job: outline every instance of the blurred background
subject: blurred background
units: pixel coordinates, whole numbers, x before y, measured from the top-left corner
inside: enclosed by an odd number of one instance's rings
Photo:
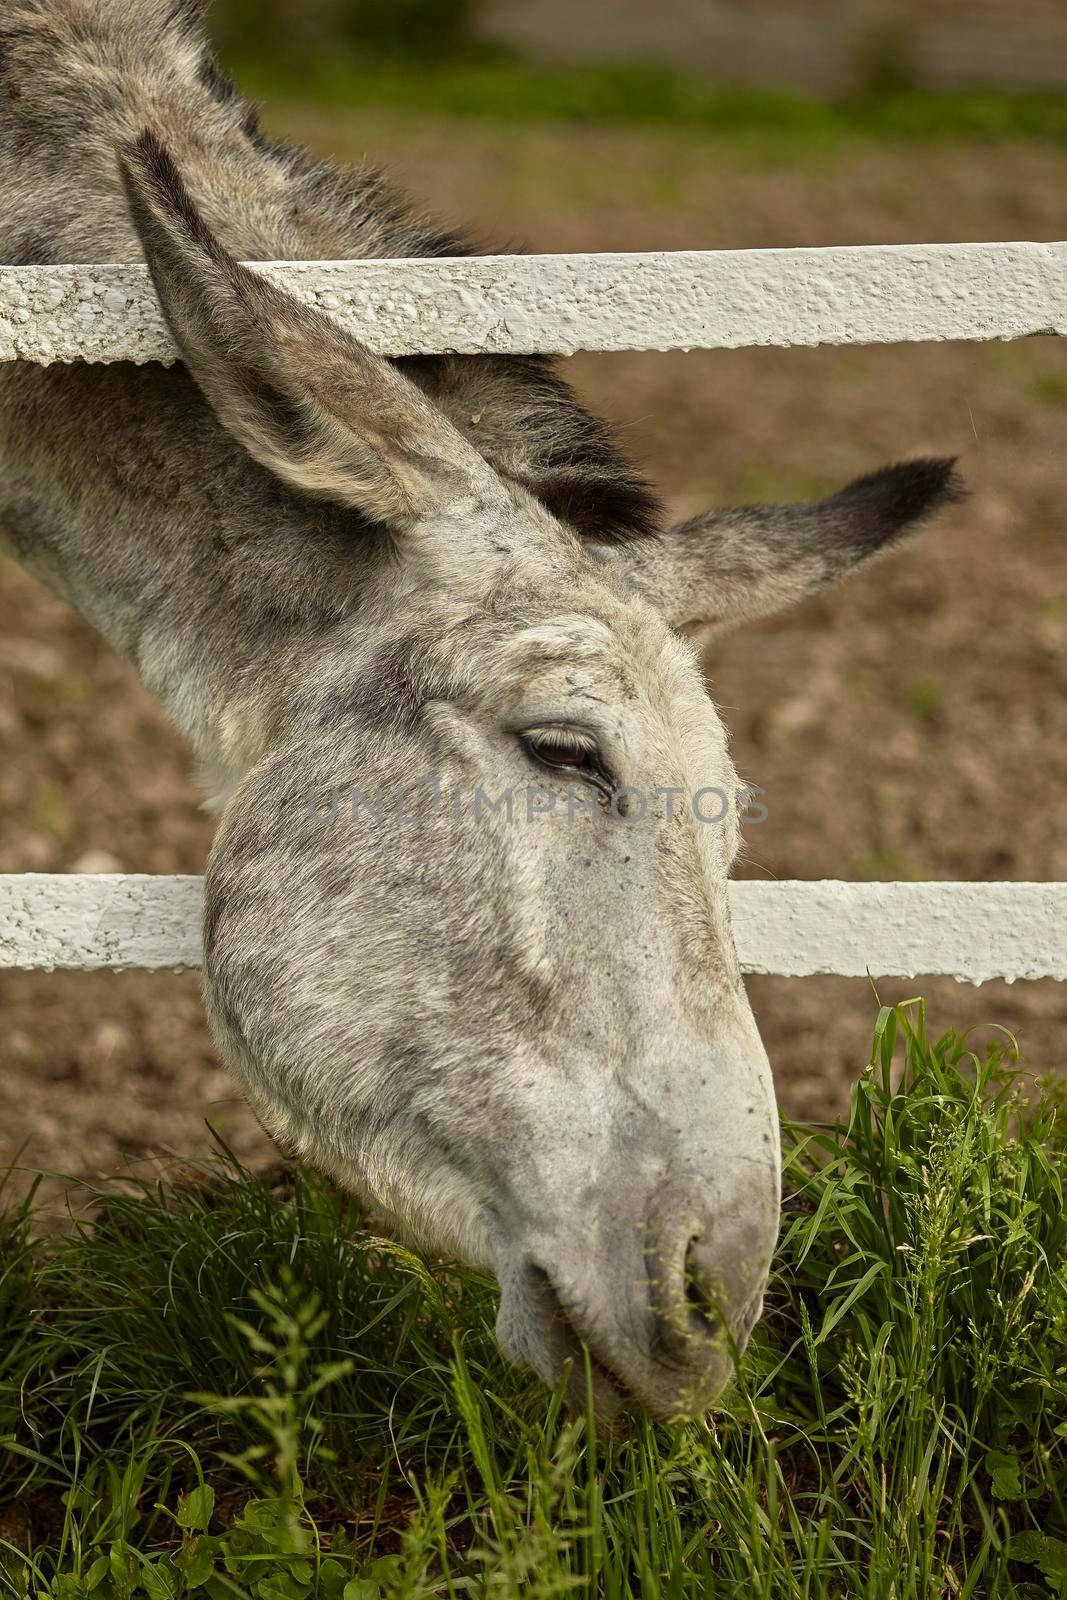
[[[229,53],[252,54],[251,47],[288,65],[298,53],[310,59],[326,49],[386,50],[402,57],[468,53],[495,46],[541,61],[594,63],[655,61],[724,81],[764,87],[771,83],[829,94],[908,87],[1063,88],[1067,83],[1067,14],[1061,0],[662,0],[652,5],[646,0],[217,0],[214,27],[220,46]]]
[[[266,129],[345,162],[371,161],[482,244],[549,251],[714,248],[1065,237],[1067,230],[1067,10],[1059,0],[532,0],[220,0],[212,19],[224,63],[245,90],[263,98]],[[1067,873],[1067,473],[1067,345],[1044,337],[1014,344],[581,356],[564,365],[587,403],[613,420],[678,517],[715,503],[815,497],[864,471],[914,453],[957,453],[973,493],[964,506],[860,580],[727,640],[706,663],[744,777],[765,788],[769,821],[749,831],[744,876],[869,879],[1063,879]],[[123,664],[67,609],[17,570],[0,562],[0,871],[200,872],[211,838],[186,750]],[[205,1115],[250,1160],[267,1145],[218,1065],[201,1012],[196,975],[0,974],[0,1161],[88,1176],[206,1149]],[[866,1060],[877,1001],[865,981],[752,980],[750,988],[787,1111],[804,1117],[836,1115]],[[965,990],[946,980],[878,984],[887,1001],[925,993],[935,1026],[998,1025],[1014,1030],[1035,1073],[1061,1071],[1067,996],[1054,982]]]

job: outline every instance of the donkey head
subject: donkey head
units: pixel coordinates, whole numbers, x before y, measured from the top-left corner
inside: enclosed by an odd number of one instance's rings
[[[222,423],[269,472],[306,495],[309,542],[323,496],[349,507],[368,569],[357,605],[280,652],[268,686],[270,739],[228,801],[208,868],[205,961],[207,1001],[224,1050],[273,1128],[432,1247],[494,1271],[503,1289],[497,1333],[509,1354],[554,1380],[573,1359],[581,1392],[586,1348],[601,1416],[632,1396],[661,1418],[700,1412],[721,1388],[760,1311],[779,1219],[779,1145],[772,1079],[740,978],[726,896],[744,796],[683,624],[731,622],[798,598],[876,552],[952,492],[948,463],[895,468],[819,506],[726,513],[637,545],[588,547],[526,490],[500,477],[419,388],[336,326],[231,259],[207,230],[164,152],[145,139],[126,158],[130,201],[161,300],[187,365]]]

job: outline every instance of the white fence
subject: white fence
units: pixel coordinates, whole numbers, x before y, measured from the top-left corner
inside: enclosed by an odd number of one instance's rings
[[[271,263],[259,270],[341,319],[370,346],[383,354],[614,351],[1010,339],[1037,334],[1067,334],[1067,243],[1024,243],[467,258],[460,259]],[[118,361],[174,360],[175,352],[144,266],[112,265],[0,268],[0,359]]]
[[[1067,978],[1067,884],[855,883],[838,882],[760,881],[731,884],[733,920],[742,967],[750,973],[802,976],[821,974],[900,976],[939,973],[978,984],[991,978]],[[196,877],[25,874],[0,877],[0,968],[182,969],[200,966],[202,880]]]
[[[646,350],[1005,339],[1067,332],[1067,244],[1000,243],[934,246],[269,264],[260,269],[335,316],[384,354]],[[977,983],[993,978],[1067,978],[1067,884],[852,884],[831,882],[737,882],[730,887],[741,965],[751,973],[907,976],[942,974]],[[179,968],[199,966],[201,882],[195,877],[0,875],[0,968]],[[0,268],[0,361],[172,361],[176,355],[143,266],[111,265]]]

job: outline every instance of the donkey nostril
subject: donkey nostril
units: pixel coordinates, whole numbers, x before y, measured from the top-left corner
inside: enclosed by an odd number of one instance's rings
[[[723,1326],[723,1319],[717,1308],[712,1286],[708,1281],[701,1259],[701,1248],[704,1242],[703,1234],[696,1233],[690,1236],[686,1250],[684,1273],[685,1296],[691,1319],[703,1334],[709,1336],[720,1332]]]

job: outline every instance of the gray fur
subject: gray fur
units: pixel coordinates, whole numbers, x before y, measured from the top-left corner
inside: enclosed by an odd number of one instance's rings
[[[9,367],[0,374],[0,528],[13,554],[78,607],[136,667],[194,745],[224,808],[207,875],[204,991],[223,1054],[274,1131],[390,1214],[423,1244],[495,1271],[502,1286],[499,1332],[504,1348],[551,1379],[588,1344],[601,1416],[633,1396],[661,1418],[699,1413],[720,1389],[759,1312],[778,1220],[779,1155],[772,1081],[737,969],[725,886],[738,843],[737,808],[711,827],[665,793],[739,792],[722,727],[680,627],[725,624],[797,599],[884,548],[953,491],[947,465],[900,467],[816,506],[720,513],[656,537],[654,504],[602,428],[540,359],[431,358],[389,363],[238,264],[237,260],[419,254],[462,249],[366,172],[340,173],[263,140],[248,110],[212,67],[191,6],[168,0],[9,0],[0,18],[0,203],[7,260],[147,259],[185,363],[179,367]],[[330,815],[354,785],[381,814]],[[472,811],[477,793],[514,796],[515,813]],[[646,811],[610,796],[622,785],[650,797]],[[537,765],[575,748],[575,772]],[[530,790],[557,809],[526,818]],[[575,789],[589,809],[568,817]]]

